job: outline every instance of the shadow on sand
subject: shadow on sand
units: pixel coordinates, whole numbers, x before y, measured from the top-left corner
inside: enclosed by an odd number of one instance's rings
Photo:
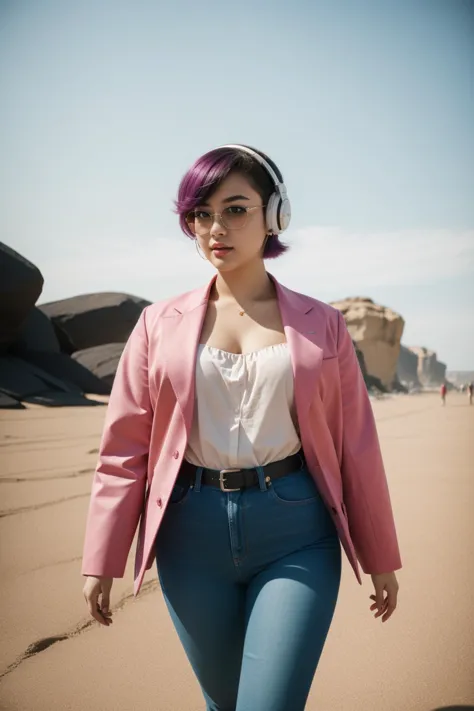
[[[434,711],[474,711],[474,706],[470,705],[455,705],[453,706],[438,707],[434,709],[431,710]]]

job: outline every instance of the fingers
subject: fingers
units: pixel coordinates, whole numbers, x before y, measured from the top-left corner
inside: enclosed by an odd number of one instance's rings
[[[377,609],[377,613],[375,614],[375,618],[380,617],[384,612],[385,605],[384,594],[384,585],[376,582],[375,587],[375,602]]]
[[[370,609],[371,611],[378,610],[374,616],[376,619],[385,613],[387,604],[388,598],[384,600],[382,595],[382,601],[375,595],[371,595],[370,598],[375,601],[373,605],[371,605]]]
[[[392,615],[396,608],[396,603],[388,603],[386,609],[386,610],[382,618],[382,622],[386,622]]]
[[[109,626],[109,625],[113,624],[112,616],[112,612],[107,609],[105,612],[104,610],[99,603],[96,606],[96,610],[100,618],[100,622],[105,626]]]
[[[86,601],[90,615],[98,622],[102,625],[107,626],[107,622],[105,617],[101,613],[100,607],[97,602],[92,599],[87,599],[86,596]]]
[[[374,600],[374,604],[370,605],[370,611],[378,610],[377,611],[373,618],[382,617],[382,622],[386,622],[390,618],[397,607],[398,590],[389,590],[384,600],[382,596],[382,604],[380,604],[380,596],[375,595],[371,595],[370,599]]]
[[[110,591],[106,591],[108,592],[103,591],[102,593],[101,600],[101,608],[102,614],[106,615],[109,614],[110,595]]]
[[[382,618],[382,622],[385,622],[391,617],[397,606],[398,588],[396,589],[389,589],[386,602],[386,609]]]
[[[113,623],[111,616],[112,614],[109,610],[109,603],[107,599],[105,610],[102,604],[98,604],[99,593],[95,590],[90,591],[88,590],[84,590],[84,595],[90,615],[100,624],[107,627]]]

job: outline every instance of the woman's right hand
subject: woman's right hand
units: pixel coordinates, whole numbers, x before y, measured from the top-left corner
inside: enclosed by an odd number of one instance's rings
[[[86,602],[91,616],[101,624],[108,627],[113,622],[111,618],[112,614],[110,610],[110,593],[113,581],[113,578],[91,576],[87,576],[83,591]]]

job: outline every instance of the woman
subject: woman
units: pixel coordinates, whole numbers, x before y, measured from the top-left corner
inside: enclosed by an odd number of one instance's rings
[[[398,587],[395,572],[401,565],[388,489],[370,402],[343,316],[334,308],[284,287],[265,270],[264,259],[277,257],[287,250],[277,237],[289,225],[290,205],[280,171],[265,154],[245,146],[223,146],[199,158],[180,182],[177,204],[181,227],[218,273],[206,287],[145,308],[124,350],[112,390],[92,492],[83,558],[84,594],[92,616],[106,626],[111,623],[110,592],[113,578],[122,577],[136,527],[140,521],[135,567],[135,595],[155,559],[161,586],[171,617],[203,692],[208,711],[296,711],[303,710],[333,616],[341,574],[340,541],[360,583],[359,564],[372,578],[375,590],[370,609],[385,622],[396,608]]]

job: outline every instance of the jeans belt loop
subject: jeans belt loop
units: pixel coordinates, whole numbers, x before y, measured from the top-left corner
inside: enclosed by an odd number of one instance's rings
[[[197,467],[193,484],[195,492],[200,494],[202,482],[203,468],[204,467]]]

